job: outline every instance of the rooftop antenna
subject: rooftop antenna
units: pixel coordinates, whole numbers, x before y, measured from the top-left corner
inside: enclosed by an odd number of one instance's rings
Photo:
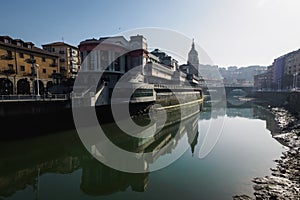
[[[64,44],[64,37],[62,37],[62,41]]]

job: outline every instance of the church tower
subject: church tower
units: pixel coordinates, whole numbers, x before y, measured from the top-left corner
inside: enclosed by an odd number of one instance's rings
[[[191,65],[190,73],[194,74],[198,76],[198,72],[199,62],[198,53],[195,48],[194,39],[193,39],[192,43],[192,47],[188,54],[188,65]]]

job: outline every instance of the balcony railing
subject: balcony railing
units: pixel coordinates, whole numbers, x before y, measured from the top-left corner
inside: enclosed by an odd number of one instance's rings
[[[32,64],[36,63],[36,60],[31,58],[29,58],[25,60],[26,62]]]
[[[15,58],[11,55],[7,54],[8,55],[1,55],[1,59],[4,60],[11,60]]]
[[[58,66],[57,63],[52,63],[48,66],[53,67],[57,67]]]
[[[1,74],[9,75],[10,74],[15,74],[15,70],[9,69],[5,69],[7,70],[3,70],[2,69]]]

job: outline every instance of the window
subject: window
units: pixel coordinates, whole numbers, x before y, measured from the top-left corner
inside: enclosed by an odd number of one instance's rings
[[[52,48],[52,52],[55,52],[55,48]]]
[[[25,66],[20,66],[20,71],[25,71]]]
[[[44,73],[46,73],[46,69],[44,67],[43,72]]]
[[[13,71],[13,64],[8,64],[8,69],[9,71]]]
[[[119,53],[115,53],[115,58],[116,58],[113,62],[113,69],[116,71],[120,71],[120,54]]]
[[[34,56],[32,55],[30,55],[30,59],[34,59]]]
[[[12,51],[7,50],[7,55],[10,57],[12,57]]]
[[[56,70],[53,70],[53,73],[56,73]]]
[[[45,62],[46,61],[45,57],[42,57],[42,61]]]
[[[23,53],[19,53],[19,57],[22,58],[24,58],[24,54]]]
[[[100,53],[100,57],[101,69],[109,70],[108,66],[109,64],[108,51],[101,51]]]

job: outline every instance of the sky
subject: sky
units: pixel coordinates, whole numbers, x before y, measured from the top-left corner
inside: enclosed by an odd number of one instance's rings
[[[96,38],[113,35],[132,29],[147,27],[154,27],[174,30],[190,38],[194,38],[196,43],[206,52],[215,64],[222,67],[231,66],[238,66],[261,65],[266,66],[271,65],[274,59],[286,53],[300,48],[300,0],[178,0],[153,0],[149,1],[127,0],[91,0],[87,1],[77,0],[62,0],[40,1],[28,0],[24,1],[11,0],[1,2],[0,13],[0,35],[7,35],[13,38],[20,38],[26,41],[30,41],[39,46],[46,43],[63,40],[67,43],[77,46],[82,41],[89,38]]]

